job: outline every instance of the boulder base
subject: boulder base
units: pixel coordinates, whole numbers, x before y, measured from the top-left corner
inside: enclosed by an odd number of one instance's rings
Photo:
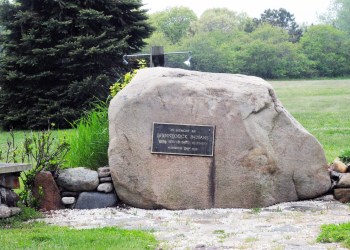
[[[113,192],[109,193],[93,192],[84,192],[79,195],[76,204],[74,208],[77,209],[89,209],[102,208],[113,207],[117,204],[118,200],[116,194]]]
[[[61,201],[61,198],[59,189],[50,171],[42,171],[37,174],[34,181],[33,190],[33,194],[35,198],[39,201],[39,208],[45,211],[62,209],[65,207],[64,206]]]
[[[99,180],[97,171],[95,171],[81,167],[77,167],[79,168],[72,168],[61,170],[57,180],[58,185],[64,189],[70,191],[92,191],[96,189],[99,184]]]
[[[109,165],[114,185],[120,199],[130,205],[143,208],[187,209],[192,208],[242,208],[263,207],[282,202],[313,198],[323,194],[329,190],[331,183],[323,150],[318,141],[301,126],[283,107],[276,97],[271,85],[259,78],[240,75],[203,73],[178,69],[158,68],[151,68],[139,71],[131,83],[114,97],[109,108],[110,139],[109,152]],[[153,122],[215,126],[214,157],[151,154]]]

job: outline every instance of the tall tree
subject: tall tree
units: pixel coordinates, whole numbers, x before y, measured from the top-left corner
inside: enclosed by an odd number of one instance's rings
[[[197,21],[192,24],[191,30],[196,33],[201,32],[206,32],[219,31],[223,32],[228,33],[236,31],[241,31],[245,30],[246,26],[251,20],[246,13],[237,13],[226,8],[212,8],[214,9],[209,9],[205,11]]]
[[[122,54],[127,53],[133,53],[139,50],[144,44],[143,39],[149,36],[152,30],[146,21],[145,10],[141,10],[141,0],[87,0],[83,1],[67,0],[18,0],[14,1],[2,0],[0,4],[0,24],[6,29],[7,33],[1,37],[1,42],[4,47],[5,56],[1,58],[0,79],[0,123],[5,128],[41,128],[52,122],[61,127],[67,126],[67,121],[72,121],[80,116],[82,112],[86,109],[93,98],[105,98],[108,93],[108,88],[122,71]]]
[[[151,24],[156,28],[156,32],[160,32],[164,34],[165,37],[173,44],[177,43],[185,36],[186,36],[189,31],[190,26],[193,21],[197,20],[197,17],[194,12],[190,9],[186,7],[174,7],[152,14],[150,17]]]
[[[350,35],[350,0],[332,0],[329,8],[327,12],[320,16],[319,18],[323,23],[333,25],[337,28],[344,31],[349,35]]]
[[[294,15],[289,12],[285,9],[283,8],[279,8],[281,9],[272,9],[274,10],[269,9],[265,10],[261,15],[262,16],[258,19],[254,19],[254,20],[257,25],[265,23],[268,23],[274,26],[280,27],[283,28],[288,31],[289,36],[289,40],[292,42],[298,42],[300,39],[302,35],[302,30],[299,26],[295,21]]]

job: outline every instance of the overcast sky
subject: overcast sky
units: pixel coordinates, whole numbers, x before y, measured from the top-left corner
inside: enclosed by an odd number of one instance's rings
[[[217,7],[226,7],[231,10],[238,12],[246,12],[251,17],[260,17],[260,14],[265,10],[269,8],[274,9],[284,8],[291,13],[294,14],[296,22],[300,24],[304,23],[308,24],[317,23],[317,15],[326,11],[331,1],[332,0],[143,0],[146,9],[149,9],[151,13],[163,10],[168,7],[179,6],[185,6],[191,8],[199,17],[203,12],[204,10]]]

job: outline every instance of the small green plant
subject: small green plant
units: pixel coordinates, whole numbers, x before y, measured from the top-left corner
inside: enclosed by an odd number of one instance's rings
[[[350,164],[350,149],[345,149],[347,150],[342,151],[339,157],[339,159],[343,162],[347,164]]]
[[[257,208],[252,208],[251,211],[251,213],[256,214],[258,214],[263,210],[259,207],[255,207]]]
[[[50,129],[36,133],[30,132],[29,134],[25,133],[24,136],[24,140],[22,144],[17,144],[15,138],[14,132],[10,130],[10,138],[7,139],[7,145],[5,161],[8,163],[11,162],[16,163],[20,161],[23,163],[28,163],[32,164],[32,168],[29,170],[22,173],[20,178],[21,178],[24,187],[19,191],[20,201],[27,206],[36,208],[38,205],[38,201],[33,197],[32,190],[36,175],[41,171],[49,171],[54,172],[58,171],[63,164],[65,156],[69,149],[69,145],[64,138],[60,140],[55,139]]]
[[[15,136],[13,130],[11,129],[9,133],[10,138],[7,138],[6,142],[6,146],[5,155],[3,155],[3,151],[0,147],[0,160],[5,160],[6,163],[13,162],[13,163],[17,163],[18,146],[16,146],[15,141]]]
[[[318,237],[316,241],[323,243],[340,242],[344,247],[349,248],[350,248],[350,222],[342,224],[334,225],[336,224],[322,225],[321,228],[321,232]]]
[[[258,237],[248,237],[247,239],[246,237],[244,241],[247,243],[249,243],[256,242],[258,239]]]

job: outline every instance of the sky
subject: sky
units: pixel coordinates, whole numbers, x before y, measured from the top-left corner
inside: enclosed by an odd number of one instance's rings
[[[292,14],[294,13],[295,21],[300,24],[304,23],[309,25],[317,23],[317,15],[324,13],[330,4],[331,0],[143,0],[143,3],[150,13],[152,13],[166,9],[167,7],[182,6],[188,7],[194,11],[197,15],[199,17],[206,9],[220,7],[225,7],[236,12],[246,12],[251,18],[260,17],[260,15],[265,10],[269,8],[274,9],[284,8]]]

